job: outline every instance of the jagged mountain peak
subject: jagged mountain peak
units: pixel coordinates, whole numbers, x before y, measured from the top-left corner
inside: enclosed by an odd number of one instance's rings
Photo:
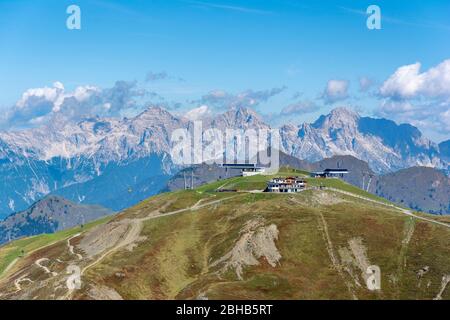
[[[242,120],[248,122],[255,120],[260,121],[261,119],[260,115],[256,113],[253,109],[240,106],[242,107],[236,107],[229,110],[222,114],[225,117],[234,118],[237,120]]]
[[[234,128],[238,129],[257,128],[269,128],[269,126],[264,122],[262,118],[257,112],[250,108],[244,107],[237,107],[229,110],[224,113],[217,116],[212,120],[212,125],[219,128]]]
[[[355,111],[349,108],[345,107],[338,107],[333,109],[332,109],[330,113],[330,117],[349,118],[358,118],[359,116],[359,114]]]
[[[351,155],[368,162],[373,169],[378,172],[387,172],[415,165],[430,166],[441,168],[447,166],[439,156],[437,145],[426,139],[416,127],[406,124],[399,125],[390,120],[367,117],[362,117],[356,112],[346,108],[336,108],[326,115],[322,115],[312,124],[304,123],[296,128],[284,127],[280,131],[282,138],[284,150],[299,158],[311,161],[315,161],[335,155]]]
[[[186,127],[186,120],[175,116],[165,109],[159,106],[151,106],[131,120],[122,122],[127,132],[141,139],[147,140],[152,139],[154,145],[158,145],[162,146],[162,142],[165,146],[163,151],[168,151],[167,143],[170,139],[170,135],[173,130]],[[123,127],[121,131],[125,130]],[[148,131],[152,133],[149,135]]]
[[[138,121],[142,120],[147,121],[155,121],[172,120],[176,118],[168,111],[162,107],[156,105],[152,105],[147,108],[142,112],[133,118],[132,121]]]
[[[359,114],[352,110],[342,107],[332,109],[329,114],[325,115],[321,115],[311,126],[315,128],[321,128],[352,127],[356,126],[358,121],[360,117]]]
[[[239,107],[235,107],[230,109],[228,112],[233,112],[237,114],[237,115],[250,116],[254,116],[260,118],[259,114],[253,109],[248,107],[240,106]]]

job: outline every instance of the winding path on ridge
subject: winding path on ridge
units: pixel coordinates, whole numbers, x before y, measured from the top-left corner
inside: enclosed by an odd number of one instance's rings
[[[58,274],[58,273],[50,271],[50,269],[42,264],[44,262],[50,260],[47,258],[41,258],[35,261],[35,265],[42,269],[43,269],[46,274],[51,274],[53,276],[57,276]]]
[[[242,195],[242,194],[233,196],[211,201],[206,203],[201,204],[205,199],[201,199],[193,205],[189,207],[155,215],[142,218],[137,218],[129,219],[128,225],[128,229],[122,239],[118,243],[108,250],[103,253],[96,259],[89,264],[82,268],[80,275],[81,277],[89,269],[101,262],[104,258],[122,248],[124,248],[130,245],[137,240],[140,235],[144,222],[150,220],[173,215],[181,213],[190,211],[194,211],[205,207],[217,204],[222,202]],[[73,290],[69,290],[63,299],[70,299],[72,294],[73,294]],[[81,235],[79,234],[72,237],[71,239],[75,237]],[[68,241],[69,247],[71,243]]]
[[[0,274],[0,279],[4,277],[14,266],[19,260],[19,258],[20,257],[16,258],[8,264],[8,265]],[[62,239],[60,240],[54,241],[41,247],[34,249],[27,253],[27,256],[31,255],[33,253],[43,249],[51,246],[62,241],[66,240],[67,239]],[[69,237],[68,239],[71,239],[80,234],[77,234],[77,235]]]
[[[200,209],[204,207],[212,205],[237,197],[238,196],[234,196],[225,198],[212,201],[204,204],[200,204],[203,199],[201,199],[191,207],[180,209],[165,213],[162,213],[158,215],[150,216],[144,218],[132,219],[129,224],[129,228],[124,238],[116,245],[102,254],[102,255],[90,264],[84,267],[81,272],[81,275],[83,275],[85,271],[92,267],[98,263],[111,253],[132,243],[132,242],[136,237],[136,235],[139,236],[142,226],[143,222],[154,219],[173,215],[178,214],[184,212],[196,210]]]
[[[70,244],[70,241],[75,238],[82,234],[80,233],[78,233],[67,239],[67,246],[69,251],[72,255],[76,255],[78,259],[78,260],[82,260],[82,255],[74,252],[74,246]]]
[[[22,277],[17,279],[14,281],[15,289],[16,287],[16,292],[18,292],[22,290],[21,286],[20,285],[21,283],[26,281],[32,283],[34,282],[30,279],[26,277]]]

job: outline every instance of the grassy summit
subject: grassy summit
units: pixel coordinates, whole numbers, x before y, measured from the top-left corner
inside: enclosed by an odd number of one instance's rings
[[[43,247],[21,258],[0,277],[0,298],[89,299],[171,299],[222,298],[239,299],[431,299],[438,297],[450,300],[450,290],[444,277],[450,275],[450,227],[435,223],[431,215],[417,215],[429,222],[407,214],[386,201],[336,179],[322,180],[307,178],[310,185],[325,185],[333,190],[309,190],[296,194],[271,194],[253,192],[265,188],[268,175],[225,179],[191,190],[162,194],[148,199],[108,220],[100,221],[93,227],[53,235],[55,241],[36,244],[32,248]],[[371,291],[367,289],[365,271],[368,265],[378,265],[381,270],[381,290]],[[78,290],[67,290],[67,265],[77,265],[81,270],[82,287]],[[20,246],[17,241],[0,248],[1,265],[9,265],[3,259],[10,248]],[[239,192],[215,192],[219,188],[235,189]],[[285,170],[278,175],[307,174]],[[40,238],[21,239],[30,245]],[[45,272],[35,261],[46,266],[53,274]]]

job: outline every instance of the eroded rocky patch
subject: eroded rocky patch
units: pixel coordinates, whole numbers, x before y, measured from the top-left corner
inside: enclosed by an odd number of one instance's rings
[[[247,266],[252,266],[259,265],[259,259],[264,258],[273,267],[275,268],[281,258],[281,255],[277,248],[275,243],[278,238],[279,232],[277,226],[274,224],[267,224],[263,218],[259,218],[248,221],[240,232],[240,236],[231,251],[212,264],[213,267],[218,265],[223,264],[221,271],[225,271],[229,269],[234,269],[239,280],[243,280],[243,268]]]

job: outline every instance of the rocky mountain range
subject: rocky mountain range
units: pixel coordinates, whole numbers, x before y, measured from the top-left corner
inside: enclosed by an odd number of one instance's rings
[[[311,124],[302,124],[298,126],[288,125],[281,127],[280,132],[282,136],[283,150],[287,153],[312,162],[336,155],[350,155],[367,162],[373,170],[379,173],[389,172],[413,166],[428,166],[442,168],[448,167],[448,162],[443,161],[437,144],[424,137],[417,128],[408,124],[397,125],[394,121],[359,116],[357,113],[344,108],[333,109],[330,114],[321,116],[318,120]]]
[[[0,217],[12,212],[23,210],[49,193],[57,194],[79,203],[100,204],[117,211],[158,192],[165,184],[168,177],[172,174],[173,166],[168,153],[170,146],[168,132],[182,125],[178,120],[162,109],[152,108],[132,119],[87,119],[78,123],[67,122],[62,119],[56,119],[48,125],[38,128],[23,131],[0,133],[0,175],[5,182],[0,187]],[[135,192],[138,186],[144,186]]]
[[[75,123],[57,117],[47,125],[38,128],[0,133],[0,177],[3,182],[0,186],[0,217],[22,210],[49,194],[56,194],[78,203],[98,204],[116,211],[130,206],[164,189],[168,181],[180,168],[170,158],[172,131],[181,128],[192,130],[194,122],[182,116],[176,116],[159,107],[152,107],[131,119],[91,118]],[[363,117],[352,111],[339,107],[311,124],[285,125],[280,128],[281,148],[286,154],[311,162],[336,155],[350,155],[367,162],[376,173],[386,173],[413,166],[425,166],[448,169],[448,142],[438,145],[424,137],[418,129],[408,124],[399,125],[389,120]],[[245,108],[238,108],[203,119],[203,128],[264,129],[270,128],[255,111]]]

